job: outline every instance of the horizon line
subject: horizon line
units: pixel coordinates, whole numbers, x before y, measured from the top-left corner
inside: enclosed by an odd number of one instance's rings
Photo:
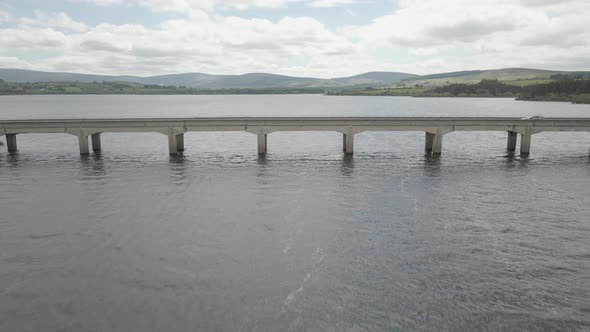
[[[476,71],[482,72],[514,69],[527,70],[533,70],[553,72],[586,72],[590,70],[570,70],[548,69],[542,69],[526,67],[508,67],[488,69],[466,69],[455,71],[428,73],[430,74],[419,74],[397,71],[388,71],[380,70],[368,71],[353,75],[327,78],[314,77],[310,76],[295,76],[283,74],[277,74],[269,72],[248,72],[240,74],[214,74],[202,72],[183,72],[163,74],[151,75],[114,74],[107,74],[87,73],[68,71],[51,71],[30,69],[18,68],[12,68],[0,67],[0,70],[14,70],[55,74],[64,74],[87,75],[99,76],[122,77],[128,76],[129,77],[148,78],[162,76],[182,75],[191,74],[197,74],[215,76],[242,76],[256,74],[282,76],[294,78],[304,78],[328,80],[343,78],[349,78],[366,74],[375,73],[395,73],[419,76],[424,76],[454,73]]]

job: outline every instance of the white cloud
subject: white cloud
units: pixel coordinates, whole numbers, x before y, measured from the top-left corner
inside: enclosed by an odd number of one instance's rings
[[[560,6],[560,5],[572,3],[575,0],[521,0],[521,4],[525,5],[526,6],[534,6],[532,7],[539,6]]]
[[[6,57],[0,56],[0,68],[17,68],[28,69],[31,65],[25,61],[22,60],[17,57]]]
[[[21,28],[19,29],[0,29],[0,49],[8,50],[9,49],[27,50],[44,49],[55,49],[65,47],[68,42],[68,37],[61,32],[49,28],[45,29],[31,28]]]
[[[125,1],[123,0],[76,0],[78,1],[82,1],[86,2],[93,3],[100,6],[109,6],[122,4]]]
[[[31,18],[20,18],[17,23],[24,26],[35,27],[39,27],[69,30],[77,32],[82,32],[87,30],[87,25],[81,22],[75,21],[65,13],[61,12],[57,13],[48,13],[40,11],[35,11],[35,16]]]
[[[11,19],[11,15],[7,12],[3,11],[0,10],[0,24],[7,22]]]
[[[410,55],[421,56],[432,56],[438,54],[440,51],[440,49],[436,47],[431,47],[433,48],[412,48],[408,51]]]
[[[63,51],[62,55],[38,61],[39,67],[50,67],[56,70],[79,71],[112,74],[160,74],[176,72],[242,73],[252,71],[273,71],[286,74],[331,76],[350,71],[366,61],[362,51],[345,37],[327,29],[321,22],[309,17],[285,17],[277,21],[208,15],[204,12],[193,12],[190,18],[164,21],[154,29],[135,24],[101,24],[89,28],[83,33],[65,33],[51,29],[39,29],[22,26],[18,29],[0,30],[0,48],[17,50],[17,48],[36,49],[54,48]],[[292,63],[305,63],[307,68],[316,68],[306,72]],[[338,68],[333,66],[338,63],[346,63]]]
[[[424,73],[459,70],[507,67],[534,66],[556,69],[590,69],[590,30],[586,21],[590,14],[590,1],[500,0],[401,0],[399,8],[376,18],[368,24],[336,28],[329,28],[317,19],[309,17],[285,17],[274,20],[224,16],[211,8],[230,8],[275,7],[298,1],[309,5],[332,6],[355,2],[349,0],[87,0],[101,5],[146,6],[155,11],[173,11],[182,13],[151,27],[138,24],[99,24],[93,27],[77,21],[64,13],[37,13],[31,18],[18,18],[0,11],[0,18],[13,26],[0,28],[0,64],[9,62],[29,68],[76,71],[110,74],[134,74],[145,75],[181,72],[240,73],[257,71],[304,76],[336,77],[374,70],[385,70]],[[22,60],[22,54],[33,53],[37,50],[51,50],[51,55],[31,62]]]
[[[73,0],[76,1],[83,1],[93,3],[97,5],[104,6],[122,5],[125,6],[141,6],[149,8],[155,11],[187,12],[185,11],[204,9],[211,10],[217,8],[226,8],[243,10],[253,8],[276,8],[285,7],[292,3],[307,3],[309,6],[319,8],[328,8],[366,2],[366,0]]]
[[[211,10],[217,7],[222,8],[242,9],[255,8],[277,8],[282,7],[290,3],[308,1],[306,0],[73,0],[76,1],[83,1],[92,3],[103,6],[121,5],[126,6],[141,6],[149,8],[155,11],[185,12],[192,10],[207,9]]]
[[[445,70],[478,69],[496,67],[523,66],[531,64],[553,63],[559,68],[573,69],[574,65],[568,62],[566,55],[573,54],[581,55],[590,53],[590,31],[587,27],[587,19],[590,14],[590,1],[554,1],[534,0],[524,0],[520,2],[509,0],[448,0],[444,1],[432,0],[402,0],[398,11],[375,19],[372,23],[364,26],[349,27],[345,29],[346,33],[355,36],[366,49],[407,49],[409,54],[419,57],[415,62],[406,60],[403,66],[417,72],[422,72],[427,68]],[[422,58],[434,55],[441,61],[433,62],[423,62]],[[585,67],[580,69],[590,69],[590,59]]]
[[[309,6],[319,8],[328,8],[340,6],[344,5],[357,4],[362,3],[362,1],[356,0],[313,0],[309,2]]]

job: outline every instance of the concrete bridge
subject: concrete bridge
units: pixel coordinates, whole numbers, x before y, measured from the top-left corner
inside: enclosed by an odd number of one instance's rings
[[[157,132],[168,136],[169,153],[173,155],[184,151],[184,133],[195,131],[245,131],[257,135],[258,154],[267,153],[267,144],[268,134],[280,131],[335,131],[343,134],[343,151],[348,154],[352,154],[354,149],[354,136],[365,131],[419,131],[425,133],[425,151],[434,155],[441,155],[444,135],[454,131],[507,131],[507,151],[516,152],[518,134],[520,137],[520,154],[526,157],[530,152],[532,135],[548,131],[583,131],[590,132],[590,118],[556,118],[472,117],[244,117],[238,118],[230,117],[208,118],[183,118],[85,119],[19,120],[0,120],[0,135],[6,135],[7,149],[11,152],[17,150],[17,135],[29,133],[67,133],[78,137],[81,154],[89,154],[89,136],[92,143],[93,151],[101,151],[101,133],[118,132]]]

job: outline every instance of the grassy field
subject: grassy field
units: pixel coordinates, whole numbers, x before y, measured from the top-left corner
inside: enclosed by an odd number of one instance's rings
[[[438,86],[390,87],[373,87],[352,89],[327,93],[331,95],[383,96],[441,97],[457,97],[516,98],[520,100],[545,101],[561,101],[584,104],[590,103],[590,80],[549,80],[545,79],[527,80],[518,79],[505,81],[493,80],[483,80],[477,83],[470,84],[466,83],[455,83]]]
[[[543,84],[552,82],[552,80],[548,79],[533,79],[531,80],[512,80],[502,81],[502,83],[518,86],[527,86],[537,84]]]
[[[427,79],[419,80],[421,79],[408,81],[405,83],[410,84],[437,86],[450,84],[457,83],[472,83],[474,84],[479,82],[481,80],[473,79],[468,79],[460,77],[455,78],[453,77],[450,77],[446,78],[441,78]]]
[[[423,87],[388,87],[384,88],[368,88],[360,90],[347,90],[335,92],[328,92],[327,95],[352,95],[375,96],[423,96],[430,89]]]
[[[403,80],[403,82],[410,84],[439,85],[443,84],[462,83],[468,84],[480,82],[482,80],[498,80],[504,82],[509,82],[516,81],[518,85],[530,83],[537,81],[549,80],[552,75],[564,74],[567,75],[574,74],[573,72],[552,71],[544,70],[520,68],[505,68],[494,70],[478,70],[454,72],[437,74],[425,75],[413,78]],[[576,72],[576,74],[587,75],[590,73],[586,72]]]
[[[439,86],[451,84],[475,84],[479,83],[482,79],[471,79],[460,77],[455,78],[452,77],[448,78],[433,79],[421,80],[417,80],[406,83],[429,86]],[[517,79],[515,80],[499,80],[503,83],[511,85],[520,86],[526,86],[536,84],[548,83],[553,80],[547,79]]]
[[[60,94],[126,94],[149,95],[213,95],[236,94],[323,94],[325,89],[315,88],[289,88],[231,89],[199,89],[171,86],[147,85],[132,83],[94,82],[89,83],[81,82],[64,82],[26,83],[0,82],[0,95],[37,95]]]

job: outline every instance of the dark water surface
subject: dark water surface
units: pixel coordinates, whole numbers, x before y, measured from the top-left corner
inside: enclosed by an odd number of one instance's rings
[[[380,132],[356,135],[354,157],[343,157],[340,134],[298,132],[269,134],[269,155],[260,159],[256,154],[256,136],[246,133],[185,133],[186,151],[182,157],[168,157],[166,136],[159,134],[102,134],[103,153],[80,157],[76,137],[64,134],[18,136],[19,153],[10,154],[0,147],[0,331],[260,331],[535,330],[590,331],[590,133],[542,133],[533,136],[531,158],[509,157],[505,152],[506,134],[493,132],[459,132],[445,135],[442,159],[434,160],[423,156],[424,133]],[[555,116],[590,117],[590,105],[520,102],[504,99],[433,99],[300,96],[42,96],[0,98],[0,118],[191,116],[395,115],[402,116]]]

